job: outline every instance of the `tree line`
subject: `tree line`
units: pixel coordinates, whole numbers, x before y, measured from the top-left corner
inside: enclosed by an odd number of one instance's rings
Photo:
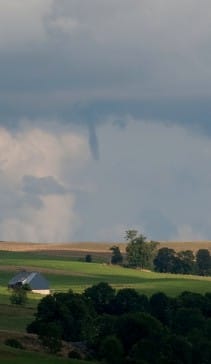
[[[126,233],[126,239],[127,243],[126,250],[126,262],[124,262],[124,266],[135,268],[150,269],[158,272],[169,273],[191,274],[206,275],[211,275],[211,256],[208,249],[199,249],[195,254],[190,250],[184,250],[177,252],[173,249],[166,247],[158,249],[159,242],[149,241],[144,235],[140,234],[135,230],[128,230]],[[123,264],[123,257],[118,246],[114,246],[111,249],[112,251],[111,264]]]
[[[27,331],[38,335],[43,344],[52,352],[61,350],[62,340],[73,343],[80,344],[80,350],[70,352],[70,357],[79,357],[85,355],[86,359],[103,361],[103,363],[116,364],[201,364],[211,363],[211,294],[207,293],[203,295],[196,293],[184,292],[177,297],[169,297],[163,293],[156,293],[149,297],[143,294],[139,294],[133,289],[127,288],[116,291],[106,283],[103,282],[88,288],[81,294],[77,294],[70,291],[66,293],[56,293],[46,296],[39,302],[35,319],[28,327]]]
[[[168,248],[159,249],[155,258],[154,259],[154,265],[155,271],[159,272],[170,273],[193,274],[201,275],[206,276],[211,274],[211,258],[209,250],[205,249],[199,249],[196,253],[196,255],[190,250],[175,252],[175,250]]]

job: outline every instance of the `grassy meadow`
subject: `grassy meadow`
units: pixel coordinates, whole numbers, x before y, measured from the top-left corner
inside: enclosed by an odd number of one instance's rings
[[[34,308],[30,307],[16,307],[15,305],[5,304],[0,304],[0,330],[11,331],[25,332],[26,328],[27,325],[34,319],[35,307]]]
[[[69,288],[76,292],[81,292],[90,285],[96,284],[102,281],[107,282],[117,289],[128,287],[133,288],[140,292],[150,295],[158,291],[162,291],[171,296],[174,296],[185,290],[203,293],[211,290],[211,277],[203,277],[187,275],[181,275],[157,273],[135,269],[124,268],[103,263],[87,263],[80,261],[71,260],[70,258],[61,257],[43,254],[36,254],[32,252],[25,253],[21,252],[5,252],[1,252],[0,269],[0,303],[9,303],[9,292],[7,288],[7,284],[10,278],[18,271],[22,269],[34,270],[42,272],[49,281],[50,285],[52,291],[67,291]],[[29,294],[29,307],[34,307],[40,296],[33,294]]]
[[[211,291],[211,277],[204,277],[184,275],[165,274],[143,271],[135,269],[124,268],[103,263],[88,263],[72,260],[68,257],[64,257],[31,252],[12,252],[2,251],[0,262],[0,330],[12,330],[24,332],[26,325],[32,321],[36,306],[41,297],[39,294],[28,293],[28,304],[24,307],[16,307],[10,304],[10,292],[7,288],[8,282],[13,275],[21,269],[41,271],[50,282],[50,287],[52,291],[66,291],[70,289],[76,292],[81,292],[88,287],[102,281],[107,282],[117,289],[128,287],[136,289],[138,292],[150,295],[158,291],[162,291],[171,296],[175,296],[186,290],[202,293]]]

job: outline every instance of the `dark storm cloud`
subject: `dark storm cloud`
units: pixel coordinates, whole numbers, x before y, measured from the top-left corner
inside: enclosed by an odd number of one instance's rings
[[[209,68],[211,53],[206,45],[209,32],[207,12],[210,8],[208,0],[200,10],[198,2],[188,0],[174,4],[165,0],[153,1],[123,0],[119,1],[92,1],[86,2],[79,0],[61,1],[44,1],[42,22],[43,26],[43,40],[31,43],[25,41],[23,32],[21,41],[15,46],[5,45],[1,47],[0,68],[0,121],[8,126],[17,125],[21,119],[28,118],[35,123],[41,118],[88,125],[90,136],[90,142],[96,158],[97,140],[94,126],[104,122],[110,114],[124,120],[126,114],[137,118],[177,123],[181,125],[211,133],[210,121],[211,115],[210,97],[211,93]],[[14,41],[19,29],[13,19]]]
[[[89,143],[91,147],[92,154],[95,160],[98,160],[99,158],[99,149],[98,140],[95,127],[91,122],[88,128],[89,132]]]

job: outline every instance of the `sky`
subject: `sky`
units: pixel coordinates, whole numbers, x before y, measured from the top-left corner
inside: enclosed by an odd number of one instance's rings
[[[211,239],[211,26],[211,0],[0,0],[0,235],[0,240],[38,242],[103,241],[123,241],[126,229],[136,229],[150,239],[187,241]]]

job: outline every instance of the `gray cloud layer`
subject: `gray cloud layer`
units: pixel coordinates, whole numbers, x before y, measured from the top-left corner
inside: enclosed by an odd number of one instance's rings
[[[122,229],[133,225],[159,238],[203,236],[207,237],[210,233],[207,202],[210,191],[207,183],[210,179],[209,173],[211,124],[211,78],[210,65],[211,55],[210,0],[184,0],[116,0],[14,0],[12,7],[8,0],[2,0],[0,4],[0,122],[3,127],[0,131],[1,173],[0,193],[5,209],[0,215],[0,224],[5,238],[14,225],[14,234],[10,237],[43,240],[58,240],[71,238],[86,239],[119,237]],[[41,225],[51,212],[52,234],[48,236],[48,227]],[[89,143],[94,161],[90,159],[86,138]],[[63,224],[63,233],[61,236],[59,224]],[[8,196],[12,196],[13,204]],[[199,212],[195,211],[196,204]]]
[[[171,0],[144,1],[134,0],[97,1],[91,0],[87,2],[80,0],[57,1],[49,0],[25,2],[25,12],[21,13],[22,8],[19,1],[17,0],[17,12],[12,18],[5,1],[1,6],[2,19],[4,18],[0,40],[1,55],[0,68],[0,104],[2,119],[11,122],[23,117],[39,117],[64,119],[73,122],[80,123],[102,122],[104,115],[117,114],[117,118],[126,113],[145,118],[167,120],[189,125],[193,123],[210,131],[209,121],[211,113],[210,102],[211,87],[210,58],[210,2],[206,0],[201,4],[196,0],[180,0],[176,3]]]

